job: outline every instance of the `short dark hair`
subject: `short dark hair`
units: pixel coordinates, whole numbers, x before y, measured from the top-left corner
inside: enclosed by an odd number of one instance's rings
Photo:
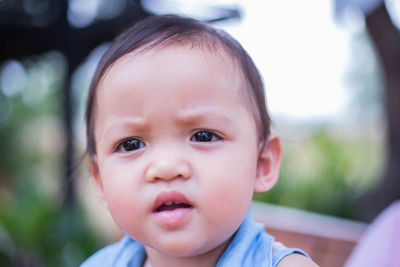
[[[224,31],[216,29],[205,23],[193,19],[175,15],[161,15],[159,16],[151,16],[135,24],[117,37],[100,60],[98,64],[90,85],[86,108],[87,144],[87,151],[90,157],[96,154],[96,144],[94,136],[94,122],[96,90],[101,80],[105,73],[118,59],[131,52],[140,49],[150,49],[162,44],[166,46],[174,44],[189,44],[193,46],[206,46],[210,49],[221,47],[238,63],[248,88],[251,111],[254,117],[256,123],[258,134],[259,142],[263,147],[270,132],[270,118],[268,114],[265,101],[264,86],[261,76],[250,56],[237,41]]]

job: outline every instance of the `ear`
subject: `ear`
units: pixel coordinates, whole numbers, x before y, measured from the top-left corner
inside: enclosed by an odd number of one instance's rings
[[[97,162],[97,158],[96,156],[92,156],[90,159],[90,171],[94,180],[96,187],[98,195],[103,205],[108,209],[108,207],[104,192],[104,189],[99,170]]]
[[[270,190],[276,183],[278,179],[279,175],[279,171],[282,158],[282,153],[280,141],[278,137],[271,134],[263,148],[261,148],[261,152],[258,159],[257,168],[257,175],[254,187],[254,192],[265,192]]]

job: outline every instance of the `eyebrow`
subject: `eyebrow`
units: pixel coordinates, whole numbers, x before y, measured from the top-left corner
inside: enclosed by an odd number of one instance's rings
[[[217,125],[232,126],[234,125],[233,120],[219,110],[211,108],[190,108],[179,112],[175,119],[175,123],[179,125],[197,125],[202,123],[207,124],[211,121]],[[121,130],[130,130],[135,129],[135,131],[141,131],[148,130],[151,126],[148,120],[144,117],[128,117],[124,118],[121,118],[114,122],[110,123],[107,127],[108,129],[100,136],[99,140],[107,143],[110,142],[116,138],[116,134],[115,133]]]
[[[177,120],[178,123],[185,124],[191,124],[198,123],[207,122],[211,119],[218,122],[219,123],[224,124],[228,124],[228,125],[233,123],[233,120],[224,114],[217,110],[215,110],[211,108],[212,109],[190,109],[184,110],[178,113]]]
[[[107,126],[108,129],[104,132],[100,138],[100,140],[112,140],[115,132],[118,130],[123,129],[133,129],[133,128],[140,131],[148,127],[148,123],[144,117],[128,117],[124,118],[120,118],[118,119],[114,122],[108,125]]]

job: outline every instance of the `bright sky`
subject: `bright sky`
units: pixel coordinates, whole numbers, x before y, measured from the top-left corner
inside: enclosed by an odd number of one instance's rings
[[[270,111],[275,115],[284,116],[290,119],[301,120],[319,119],[323,120],[342,117],[350,99],[350,88],[345,87],[343,81],[349,58],[349,45],[351,33],[343,28],[339,28],[333,21],[333,6],[334,0],[323,1],[319,0],[307,0],[303,1],[293,0],[268,1],[250,0],[141,0],[144,7],[156,13],[181,13],[203,19],[201,16],[210,17],[217,16],[214,9],[207,7],[240,5],[244,14],[241,20],[234,23],[224,22],[220,26],[229,32],[242,44],[252,57],[264,77],[268,104]],[[77,27],[83,27],[91,23],[96,15],[96,10],[100,5],[101,0],[70,0],[70,8],[68,14],[71,23]],[[392,14],[400,14],[400,0],[385,0]],[[374,5],[384,0],[353,0],[354,3],[362,3],[367,6]],[[113,4],[113,8],[117,11],[121,9],[121,5]],[[400,25],[400,16],[396,16],[394,23]],[[354,25],[354,16],[349,18]],[[124,1],[114,1],[119,4]]]
[[[249,0],[141,0],[144,7],[154,13],[181,13],[201,19],[217,16],[214,10],[208,6],[240,5],[244,14],[241,20],[233,22],[222,22],[220,26],[229,32],[242,44],[252,57],[264,77],[268,104],[270,110],[274,116],[283,116],[290,119],[307,121],[313,119],[326,120],[340,118],[345,115],[345,109],[349,106],[351,89],[345,86],[343,78],[348,67],[351,30],[340,28],[333,21],[333,1],[309,0],[302,1],[294,0],[267,1]],[[100,0],[90,0],[84,1],[70,0],[69,18],[79,27],[85,26],[94,19]],[[385,0],[393,13],[400,14],[400,0]],[[350,29],[357,21],[354,16],[347,16],[350,21]],[[359,3],[375,3],[383,0],[359,0]],[[400,25],[400,20],[398,16],[395,25]]]
[[[222,25],[222,27],[239,40],[252,57],[264,77],[269,108],[273,115],[279,115],[294,119],[306,120],[313,119],[328,119],[338,117],[346,105],[349,98],[348,88],[343,87],[342,77],[345,71],[348,52],[349,33],[337,27],[333,20],[333,9],[331,1],[310,0],[304,1],[291,0],[271,1],[244,0],[240,2],[244,8],[244,17],[242,21],[233,25]]]

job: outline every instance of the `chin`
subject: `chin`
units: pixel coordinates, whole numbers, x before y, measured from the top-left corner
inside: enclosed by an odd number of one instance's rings
[[[181,240],[177,239],[173,240],[161,240],[156,246],[152,246],[154,249],[164,254],[169,256],[182,258],[189,257],[197,256],[202,254],[210,250],[206,244],[202,244],[198,242],[199,240],[195,238],[191,238],[188,240]]]
[[[189,257],[198,255],[202,253],[203,253],[203,251],[193,244],[187,244],[187,242],[177,243],[179,242],[175,242],[171,244],[167,244],[163,246],[159,249],[156,249],[161,252],[161,251],[165,254],[175,257]]]

